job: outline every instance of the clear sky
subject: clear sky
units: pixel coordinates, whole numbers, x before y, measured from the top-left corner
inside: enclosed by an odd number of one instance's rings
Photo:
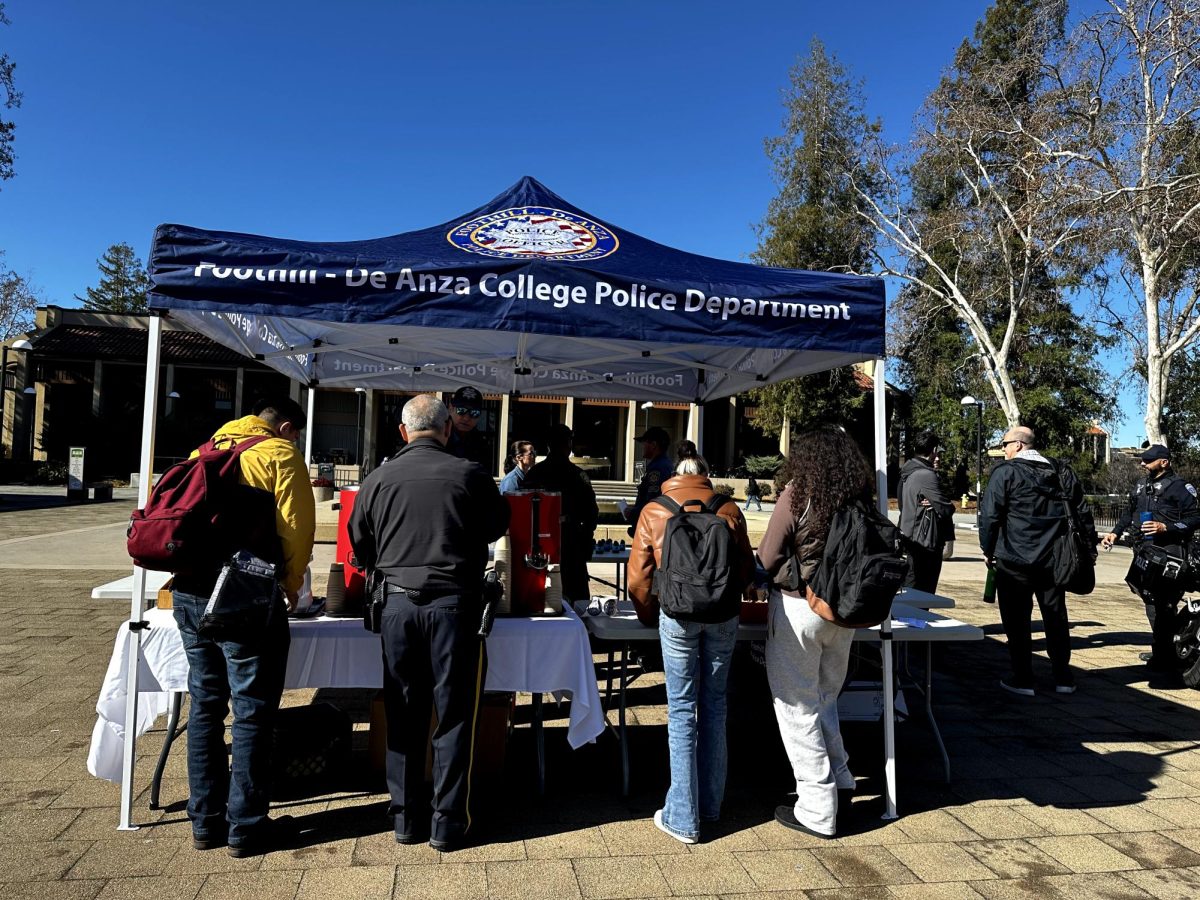
[[[382,236],[436,224],[481,205],[527,173],[598,217],[683,250],[744,260],[757,244],[754,228],[775,190],[762,140],[779,132],[788,70],[816,34],[864,83],[870,114],[881,117],[892,140],[906,140],[915,111],[987,6],[986,0],[692,2],[399,2],[395,0],[207,0],[201,4],[154,0],[6,0],[11,26],[0,26],[0,48],[11,54],[24,105],[11,113],[16,125],[16,178],[0,184],[0,244],[8,266],[30,276],[48,302],[69,305],[98,279],[96,260],[110,244],[126,240],[145,261],[154,227],[165,222],[310,240],[351,240]],[[1133,443],[1141,423],[1135,399],[1117,442]]]

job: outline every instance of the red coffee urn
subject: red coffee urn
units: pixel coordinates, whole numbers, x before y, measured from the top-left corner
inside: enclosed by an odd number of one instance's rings
[[[514,615],[542,615],[545,608],[546,584],[546,570],[549,565],[558,565],[561,561],[561,494],[538,491],[520,491],[504,496],[511,507],[509,581],[511,593],[511,610]]]
[[[335,561],[343,564],[345,583],[345,601],[347,605],[361,604],[365,594],[365,570],[358,566],[353,554],[348,535],[348,524],[359,487],[351,486],[340,489],[336,557]]]

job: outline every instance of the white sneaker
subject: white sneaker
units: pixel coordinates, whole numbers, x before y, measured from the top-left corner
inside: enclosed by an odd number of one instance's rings
[[[656,827],[661,831],[673,838],[685,844],[692,845],[697,844],[697,839],[685,836],[673,831],[665,825],[662,819],[662,810],[660,809],[654,813],[653,820]]]
[[[999,683],[1003,689],[1014,694],[1031,697],[1035,696],[1035,692],[1034,688],[1013,683],[1002,678]]]

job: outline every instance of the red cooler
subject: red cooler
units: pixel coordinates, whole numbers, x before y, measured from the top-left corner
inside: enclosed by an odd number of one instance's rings
[[[521,491],[505,495],[511,510],[510,529],[510,568],[509,583],[512,594],[511,609],[513,615],[543,615],[545,608],[546,582],[546,567],[551,564],[558,565],[561,561],[561,494],[536,491]]]
[[[365,570],[358,566],[353,554],[348,535],[348,524],[358,490],[358,485],[340,489],[338,526],[335,562],[343,563],[345,582],[345,600],[347,605],[361,604],[365,594]]]

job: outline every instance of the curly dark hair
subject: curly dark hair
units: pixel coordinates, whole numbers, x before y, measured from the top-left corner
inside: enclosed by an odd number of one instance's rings
[[[792,485],[791,512],[798,521],[811,503],[810,522],[822,533],[826,532],[836,511],[848,501],[858,499],[870,503],[873,488],[874,472],[857,445],[840,427],[826,427],[804,433],[794,438],[785,473],[787,480]]]

